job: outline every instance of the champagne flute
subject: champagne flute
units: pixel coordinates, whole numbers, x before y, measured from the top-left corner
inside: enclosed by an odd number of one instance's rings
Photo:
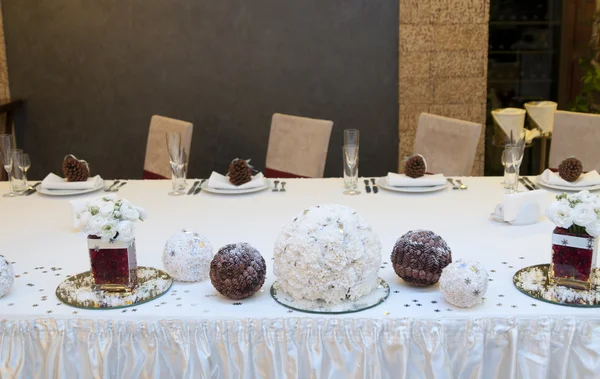
[[[24,154],[21,154],[20,158],[17,163],[18,167],[22,170],[23,174],[24,184],[25,182],[25,188],[27,188],[27,173],[31,165],[30,156],[26,153],[22,153]]]
[[[349,181],[348,182],[348,189],[343,193],[347,195],[357,195],[361,192],[357,190],[358,174],[359,146],[359,130],[355,129],[348,129],[344,131],[344,144],[343,148],[344,158],[344,169],[348,174]]]
[[[181,133],[175,132],[167,132],[166,135],[167,146],[170,160],[170,165],[172,173],[172,181],[173,191],[168,193],[171,196],[181,196],[185,194],[181,187],[184,175],[187,157],[185,150],[182,143]]]
[[[3,197],[13,197],[14,195],[12,184],[11,175],[13,163],[13,159],[11,151],[12,147],[12,136],[7,134],[0,134],[0,159],[7,174],[9,183],[9,193],[3,195]]]

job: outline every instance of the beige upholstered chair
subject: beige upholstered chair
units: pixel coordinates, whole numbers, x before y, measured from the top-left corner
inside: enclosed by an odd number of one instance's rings
[[[420,113],[414,149],[414,154],[422,154],[426,159],[428,172],[439,173],[449,176],[471,176],[478,143],[482,128],[481,124],[424,113]]]
[[[182,136],[182,140],[189,158],[193,129],[193,125],[191,123],[175,119],[154,115],[151,119],[149,131],[145,158],[143,179],[165,179],[171,177],[171,172],[169,160],[169,156],[166,141],[166,132],[180,132]]]
[[[329,143],[333,122],[330,121],[285,115],[275,113],[272,118],[268,147],[265,175],[269,177],[287,178],[292,177],[308,177],[319,178],[323,177]]]
[[[550,151],[549,164],[549,168],[557,168],[560,163],[565,159],[571,156],[575,156],[582,162],[585,171],[600,169],[600,115],[562,111],[556,111],[554,121],[554,126]]]

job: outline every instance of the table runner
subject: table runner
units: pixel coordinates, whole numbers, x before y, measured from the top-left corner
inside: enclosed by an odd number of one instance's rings
[[[3,321],[0,327],[0,377],[67,377],[74,369],[78,377],[165,377],[169,376],[252,377],[507,377],[594,377],[600,370],[600,318],[597,309],[580,309],[541,303],[519,293],[512,284],[512,274],[522,267],[549,261],[552,224],[547,220],[532,226],[516,227],[491,221],[489,215],[504,194],[499,178],[463,178],[470,189],[427,194],[402,194],[385,191],[351,197],[342,195],[342,179],[289,179],[286,193],[263,192],[241,196],[216,195],[203,192],[197,196],[169,197],[169,181],[131,181],[117,194],[147,209],[150,218],[139,226],[136,240],[139,264],[161,268],[161,252],[167,238],[181,228],[190,228],[208,237],[216,249],[231,242],[246,241],[258,249],[267,260],[267,277],[263,290],[247,300],[231,301],[218,294],[208,281],[196,284],[175,284],[168,294],[154,302],[122,310],[81,310],[61,305],[53,291],[65,276],[90,269],[85,237],[73,231],[69,199],[37,195],[12,199],[0,198],[4,226],[0,232],[2,252],[13,263],[18,276],[10,293],[0,300]],[[341,203],[355,208],[379,234],[383,247],[381,276],[391,285],[391,296],[381,305],[359,313],[332,316],[312,315],[289,310],[275,303],[268,293],[274,279],[271,260],[273,244],[283,225],[308,206],[324,203]],[[452,249],[454,259],[478,259],[490,272],[491,281],[484,304],[465,311],[447,304],[436,286],[423,289],[408,287],[394,273],[388,258],[395,240],[409,229],[427,228],[441,235]],[[76,198],[91,198],[105,193],[101,192]],[[0,191],[7,191],[3,182]]]

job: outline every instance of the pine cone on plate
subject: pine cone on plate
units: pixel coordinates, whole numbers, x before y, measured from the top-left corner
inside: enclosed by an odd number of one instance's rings
[[[238,186],[251,181],[252,174],[253,170],[246,160],[236,158],[230,163],[228,174],[230,182],[235,185]]]
[[[89,166],[88,166],[87,162],[78,159],[72,155],[67,155],[63,161],[62,168],[63,173],[68,182],[73,182],[86,181],[90,176]]]
[[[418,178],[424,176],[426,172],[426,163],[424,158],[420,155],[414,155],[408,159],[405,165],[405,169],[404,171],[405,175],[414,178]]]
[[[583,166],[581,161],[574,157],[570,157],[561,162],[558,168],[558,172],[560,177],[565,180],[569,182],[573,182],[578,179],[581,175],[583,171]]]

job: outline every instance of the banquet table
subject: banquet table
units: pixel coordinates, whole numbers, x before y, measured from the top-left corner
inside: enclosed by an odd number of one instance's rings
[[[67,276],[90,270],[86,237],[74,229],[70,200],[92,199],[107,192],[68,197],[37,195],[0,199],[0,253],[12,262],[17,276],[10,292],[0,299],[0,378],[17,378],[345,378],[600,378],[600,310],[568,307],[537,301],[519,292],[513,285],[513,274],[523,267],[549,262],[553,224],[546,219],[531,226],[513,226],[491,220],[490,214],[504,196],[500,177],[466,177],[462,181],[470,187],[466,190],[446,190],[424,194],[404,194],[380,189],[378,194],[366,193],[361,185],[361,196],[344,196],[342,179],[287,179],[286,192],[264,191],[236,196],[202,192],[195,196],[170,197],[171,181],[130,181],[116,194],[146,209],[150,217],[138,225],[136,237],[138,264],[162,269],[161,254],[167,238],[184,227],[209,238],[215,250],[229,243],[247,242],[259,250],[267,262],[267,277],[263,288],[252,297],[236,301],[225,298],[214,289],[209,280],[195,284],[174,283],[167,294],[151,302],[125,309],[105,310],[77,309],[61,303],[55,295],[56,286]],[[286,308],[275,302],[268,291],[275,280],[272,267],[273,245],[284,224],[308,207],[327,203],[343,204],[354,208],[378,233],[383,247],[380,275],[390,286],[390,296],[381,305],[356,313],[329,315],[304,313]],[[445,301],[437,286],[413,289],[396,276],[390,263],[391,248],[400,236],[412,229],[429,229],[443,237],[452,249],[452,258],[481,261],[491,276],[483,304],[467,309],[456,308]],[[8,185],[0,183],[0,193],[7,193]]]

